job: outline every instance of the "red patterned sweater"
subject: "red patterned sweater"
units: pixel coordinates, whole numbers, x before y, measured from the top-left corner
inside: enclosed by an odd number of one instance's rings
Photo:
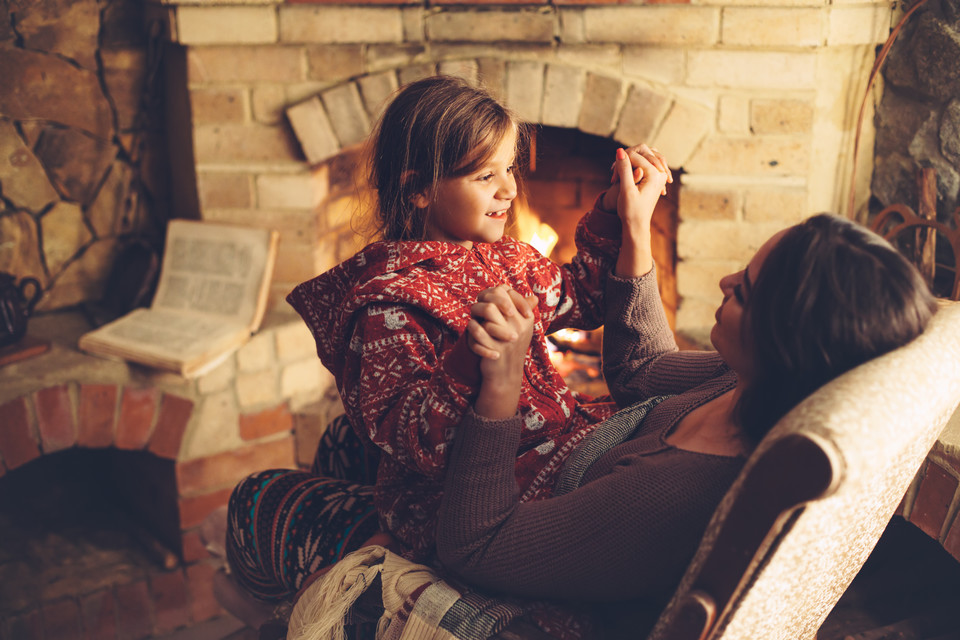
[[[612,403],[600,402],[570,390],[550,362],[545,336],[562,328],[593,329],[603,323],[605,282],[619,251],[620,222],[616,215],[593,209],[580,220],[575,237],[578,253],[570,264],[559,266],[525,243],[506,237],[494,244],[477,243],[471,250],[454,243],[399,241],[373,243],[342,264],[296,287],[287,298],[313,332],[321,362],[334,374],[348,419],[361,436],[380,449],[376,499],[382,526],[411,549],[413,558],[425,558],[433,553],[436,523],[448,451],[453,432],[477,393],[479,380],[478,358],[468,349],[464,335],[471,305],[482,290],[505,282],[523,295],[536,294],[539,299],[532,343],[526,359],[519,411],[523,425],[515,475],[527,501],[548,495],[556,472],[568,451],[598,423],[616,410]]]

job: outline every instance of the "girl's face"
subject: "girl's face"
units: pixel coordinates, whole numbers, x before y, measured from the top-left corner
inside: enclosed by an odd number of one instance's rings
[[[725,297],[715,313],[716,322],[711,331],[711,342],[727,364],[736,371],[740,379],[749,380],[753,369],[753,350],[750,343],[743,340],[749,336],[749,327],[745,326],[748,321],[744,308],[752,293],[752,287],[767,256],[787,230],[776,234],[764,243],[751,260],[745,269],[721,278],[719,285]]]
[[[436,188],[434,200],[430,201],[423,194],[414,197],[414,205],[427,209],[427,239],[452,242],[470,249],[477,242],[494,243],[502,238],[507,220],[507,214],[513,199],[518,195],[514,169],[517,135],[516,130],[511,130],[503,137],[492,156],[476,170],[466,175],[441,180]]]

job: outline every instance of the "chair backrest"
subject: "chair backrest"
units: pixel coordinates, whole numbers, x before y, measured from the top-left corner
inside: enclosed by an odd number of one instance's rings
[[[872,551],[933,444],[960,402],[960,304],[944,303],[922,336],[909,344],[842,375],[804,400],[781,420],[756,449],[714,515],[699,548],[674,595],[647,640],[731,640],[736,639],[793,640],[812,638]]]

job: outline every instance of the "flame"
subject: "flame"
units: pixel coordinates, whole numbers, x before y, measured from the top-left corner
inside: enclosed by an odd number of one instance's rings
[[[559,240],[559,236],[555,230],[547,224],[540,221],[539,216],[524,204],[515,202],[514,208],[515,218],[515,237],[530,244],[545,256],[549,257]]]

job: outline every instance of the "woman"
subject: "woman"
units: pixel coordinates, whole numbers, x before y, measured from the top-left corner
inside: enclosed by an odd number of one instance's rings
[[[511,466],[517,447],[511,372],[528,339],[531,310],[524,298],[506,289],[487,290],[472,309],[471,345],[483,359],[483,387],[471,411],[458,428],[448,466],[437,538],[439,559],[468,583],[515,596],[597,602],[634,601],[659,611],[681,577],[717,504],[741,469],[748,454],[774,423],[806,395],[845,371],[904,344],[921,333],[937,305],[916,270],[884,240],[844,218],[821,214],[779,233],[764,244],[745,269],[720,279],[723,298],[710,336],[716,352],[678,352],[662,310],[652,263],[618,264],[607,286],[608,311],[605,327],[604,374],[620,407],[647,400],[609,420],[615,434],[599,431],[579,448],[593,450],[590,456],[571,455],[553,498],[521,504]],[[649,223],[649,217],[633,215],[636,196],[648,188],[642,179],[634,189],[629,164],[619,159],[621,198],[618,208],[627,235]],[[599,446],[605,438],[617,445]]]

